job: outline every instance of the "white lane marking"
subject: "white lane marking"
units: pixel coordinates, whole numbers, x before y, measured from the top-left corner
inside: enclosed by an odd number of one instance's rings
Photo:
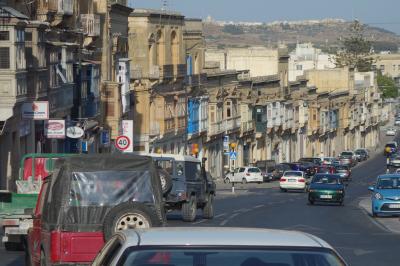
[[[241,213],[237,213],[233,214],[219,224],[222,226],[228,223],[229,221],[230,220],[239,215]]]
[[[202,223],[208,220],[204,219],[202,219],[202,220],[195,222],[192,223],[193,225]]]
[[[266,205],[256,205],[258,206],[254,206],[253,209],[261,208],[265,206]]]
[[[240,212],[238,213],[242,212],[246,212],[249,210],[247,209],[244,208],[236,210],[235,209],[234,213]]]
[[[220,214],[215,216],[214,218],[217,218],[227,215],[227,213],[222,213]]]

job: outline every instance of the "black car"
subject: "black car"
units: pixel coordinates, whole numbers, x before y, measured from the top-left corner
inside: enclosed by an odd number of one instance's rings
[[[272,176],[273,180],[279,180],[283,175],[285,171],[287,171],[292,170],[290,166],[287,164],[277,164],[272,172]]]
[[[368,159],[368,154],[365,150],[361,149],[358,149],[354,151],[355,154],[357,159],[359,162],[364,161]]]
[[[203,213],[203,218],[210,219],[214,217],[214,200],[216,189],[216,185],[212,178],[206,173],[204,166],[205,161],[201,162],[197,159],[191,156],[187,156],[168,154],[147,154],[147,156],[151,156],[156,164],[157,168],[163,169],[164,176],[166,172],[171,178],[168,178],[163,182],[163,178],[161,178],[162,183],[166,182],[166,186],[163,185],[163,191],[165,199],[165,208],[168,210],[180,210],[182,213],[182,217],[183,221],[191,222],[195,220],[197,209],[202,209]],[[170,184],[168,180],[173,180]]]
[[[322,164],[322,162],[321,158],[315,157],[304,157],[306,158],[301,158],[297,161],[300,162],[306,162],[313,163],[314,165],[318,165],[317,166]]]
[[[273,160],[261,160],[263,161],[258,161],[255,163],[255,167],[259,168],[261,170],[264,180],[264,182],[269,182],[274,180],[272,179],[274,179],[272,174],[275,169],[276,165],[276,162]]]

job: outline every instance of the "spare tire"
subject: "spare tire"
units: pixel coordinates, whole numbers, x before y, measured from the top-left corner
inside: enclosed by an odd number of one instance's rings
[[[162,169],[158,169],[158,171],[160,179],[162,190],[163,196],[167,196],[168,194],[171,190],[173,185],[172,181],[172,177],[171,176],[166,170]]]
[[[144,228],[157,227],[162,225],[162,224],[156,212],[144,204],[137,202],[126,202],[112,208],[106,216],[104,220],[103,226],[103,230],[105,241],[107,241],[111,238],[113,234],[119,231],[129,229]]]

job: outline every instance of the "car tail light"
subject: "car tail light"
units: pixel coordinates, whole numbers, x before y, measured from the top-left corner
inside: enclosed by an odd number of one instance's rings
[[[304,181],[306,180],[302,178],[297,181],[303,183],[306,182]]]
[[[52,262],[55,263],[60,261],[61,259],[61,232],[59,231],[52,231],[50,237],[50,252],[51,256],[50,257]]]
[[[280,182],[285,182],[286,180],[286,178],[282,178],[281,177]]]

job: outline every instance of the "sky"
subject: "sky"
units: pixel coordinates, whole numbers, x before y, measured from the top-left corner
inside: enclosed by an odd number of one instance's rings
[[[138,8],[152,8],[161,9],[164,1],[168,3],[168,10],[172,10],[179,11],[187,17],[206,18],[208,15],[217,20],[232,21],[239,21],[262,22],[301,20],[310,19],[339,18],[347,20],[352,20],[357,19],[364,23],[374,26],[381,27],[394,32],[400,35],[400,0],[294,0],[129,0],[132,6]]]

